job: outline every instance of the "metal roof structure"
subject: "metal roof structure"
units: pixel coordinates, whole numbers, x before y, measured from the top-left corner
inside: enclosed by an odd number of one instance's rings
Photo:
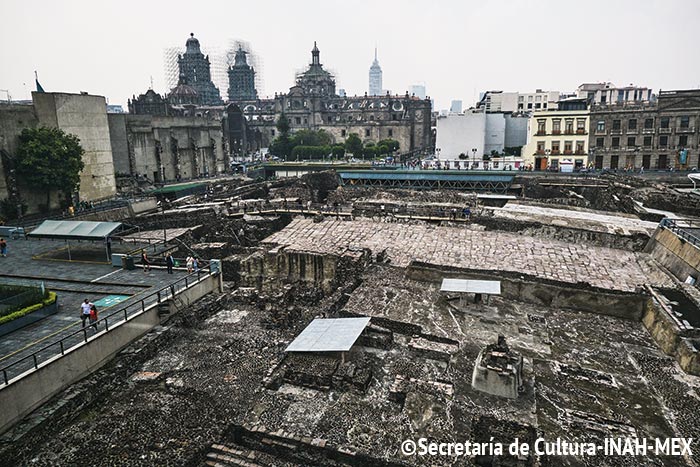
[[[473,191],[484,191],[500,193],[506,193],[513,181],[515,175],[480,173],[469,173],[458,171],[428,170],[413,170],[409,171],[399,170],[357,170],[353,171],[343,170],[337,170],[344,185],[373,186],[387,188],[432,189],[453,189]]]
[[[123,223],[115,222],[73,221],[64,221],[46,220],[29,234],[27,237],[74,240],[103,240],[108,237],[121,227]]]
[[[348,352],[370,321],[370,317],[363,317],[361,318],[314,319],[294,340],[284,351],[288,352]]]
[[[456,279],[450,279],[444,278],[440,290],[443,292],[449,292],[472,293],[492,295],[501,295],[501,281],[472,280]]]

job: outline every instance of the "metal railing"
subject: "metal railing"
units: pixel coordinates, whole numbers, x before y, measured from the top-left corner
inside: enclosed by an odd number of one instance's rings
[[[177,295],[203,279],[220,273],[211,271],[208,263],[203,268],[176,281],[128,305],[124,306],[100,319],[81,328],[11,363],[0,368],[2,375],[2,388],[6,386],[15,378],[30,370],[37,370],[41,364],[55,357],[61,357],[76,347],[98,338],[109,332],[117,325],[128,321],[144,312],[153,305],[159,304]]]
[[[665,218],[660,221],[660,226],[666,228],[674,233],[680,238],[700,248],[700,220],[684,219],[677,219]],[[697,230],[699,235],[696,235],[687,229]]]

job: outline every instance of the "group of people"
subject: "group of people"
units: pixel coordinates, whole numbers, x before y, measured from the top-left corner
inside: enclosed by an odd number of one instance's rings
[[[97,332],[98,311],[95,305],[86,297],[81,305],[81,315],[82,327],[86,328],[86,321],[90,327],[93,328],[94,332]]]
[[[186,259],[186,265],[188,273],[199,272],[199,260],[194,256],[189,255]],[[166,269],[168,274],[173,274],[173,269],[177,263],[174,258],[169,252],[165,254],[165,259]],[[148,257],[146,250],[142,250],[141,255],[141,261],[144,273],[145,273],[151,270],[151,261]]]

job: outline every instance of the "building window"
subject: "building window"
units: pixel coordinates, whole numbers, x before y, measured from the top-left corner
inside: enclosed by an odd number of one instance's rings
[[[653,129],[654,121],[654,119],[652,118],[646,118],[645,121],[644,128],[647,129]]]
[[[661,135],[659,138],[659,147],[667,147],[668,145],[668,136],[666,135]]]
[[[369,129],[365,129],[365,137],[369,137],[370,135],[370,131]]]
[[[573,119],[566,119],[565,124],[565,130],[566,134],[573,134]]]
[[[662,117],[660,121],[660,128],[664,128],[665,129],[669,128],[670,122],[670,118],[668,117]]]
[[[613,155],[611,156],[610,167],[612,169],[617,169],[619,164],[619,156],[617,155]]]
[[[397,120],[398,120],[397,114],[395,113],[393,113],[392,116],[392,120],[396,121]]]
[[[552,124],[553,124],[553,128],[552,133],[556,135],[561,134],[561,120],[559,119],[553,119]]]
[[[529,96],[528,97],[528,102],[532,102],[533,100],[533,96],[531,95]]]
[[[346,137],[346,131],[347,130],[343,129],[341,131],[341,137]]]
[[[552,155],[553,154],[560,154],[560,142],[558,141],[552,141],[551,146]]]
[[[636,146],[636,137],[628,137],[627,140],[627,147],[631,148]]]
[[[523,103],[524,101],[524,96],[518,96],[518,101],[519,103]]]
[[[572,154],[572,141],[565,141],[564,146],[564,154]]]
[[[576,123],[577,125],[577,134],[585,134],[586,128],[586,120],[584,119],[577,119]]]
[[[532,109],[533,108],[533,104],[532,103],[528,103],[527,106],[528,109]]]
[[[650,136],[645,136],[643,140],[643,146],[646,147],[651,147],[652,145],[652,137]]]
[[[304,123],[305,125],[308,124],[308,119],[306,118],[304,118]]]
[[[543,104],[543,108],[546,109],[547,107],[547,102],[544,102]]]
[[[274,137],[275,135],[275,131],[273,128],[271,131],[271,136]]]
[[[537,144],[537,150],[536,148],[537,154],[544,154],[545,152],[545,143],[542,141],[538,141]]]
[[[518,110],[522,110],[523,109],[523,105],[524,104],[520,103],[518,105]]]
[[[388,135],[389,137],[393,137],[393,129],[388,129]]]
[[[535,103],[535,109],[541,109],[541,103]]]
[[[577,141],[576,144],[576,154],[584,154],[584,141]]]
[[[613,137],[612,140],[612,147],[615,148],[619,148],[620,146],[620,138],[618,137]]]
[[[537,121],[538,125],[537,135],[542,135],[546,134],[546,120],[542,119],[540,119]]]
[[[681,116],[680,119],[680,128],[686,129],[689,128],[689,116]]]
[[[596,138],[596,147],[599,148],[603,148],[604,146],[604,139],[603,137],[600,137]]]
[[[299,117],[295,117],[295,124],[300,125],[301,123],[301,118]]]
[[[597,132],[604,132],[605,130],[605,121],[601,121],[603,120],[597,122],[596,131]]]
[[[628,130],[636,130],[637,126],[637,120],[635,119],[631,119],[629,120],[628,121]]]
[[[612,121],[612,129],[615,130],[620,130],[621,128],[621,120],[617,119]]]
[[[688,135],[680,135],[678,145],[683,148],[684,148],[687,146],[688,142]]]
[[[537,95],[536,97],[535,95],[535,102],[540,102],[542,101],[542,97],[541,95]]]

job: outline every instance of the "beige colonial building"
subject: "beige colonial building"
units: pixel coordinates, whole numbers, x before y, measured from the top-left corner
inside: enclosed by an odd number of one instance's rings
[[[522,155],[526,166],[532,166],[533,170],[559,170],[563,163],[567,165],[573,164],[574,167],[585,167],[589,161],[589,112],[585,99],[568,99],[558,102],[559,110],[538,111],[533,113],[528,122],[528,141],[522,151]]]

